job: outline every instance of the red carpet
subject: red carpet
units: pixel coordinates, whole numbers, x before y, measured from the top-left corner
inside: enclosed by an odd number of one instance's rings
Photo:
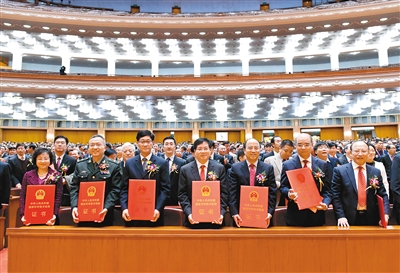
[[[7,269],[8,251],[8,250],[9,249],[5,248],[4,249],[0,251],[0,272],[2,273],[6,273],[8,272]]]

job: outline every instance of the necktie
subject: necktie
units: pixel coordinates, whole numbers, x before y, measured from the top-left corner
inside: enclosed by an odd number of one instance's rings
[[[200,168],[201,169],[200,172],[200,179],[201,181],[205,181],[205,165],[201,165]]]
[[[147,158],[143,158],[142,161],[143,171],[146,171],[147,163]]]
[[[167,159],[166,159],[168,163],[169,168],[169,172],[171,172],[171,158],[167,157]]]
[[[358,168],[359,169],[358,174],[358,204],[360,209],[366,209],[366,182],[365,177],[363,173],[363,169],[360,165]]]
[[[57,158],[56,169],[58,170],[60,168],[61,158],[59,157]]]
[[[255,166],[254,164],[250,164],[250,186],[254,186],[255,184],[255,177],[256,171]]]
[[[394,160],[394,156],[392,154],[391,158],[392,162]]]
[[[303,160],[304,165],[303,168],[308,168],[307,164],[308,162],[308,160]]]

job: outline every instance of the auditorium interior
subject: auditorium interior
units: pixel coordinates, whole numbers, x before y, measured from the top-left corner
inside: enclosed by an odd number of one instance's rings
[[[400,139],[400,2],[396,0],[342,0],[242,1],[164,1],[20,0],[0,0],[0,107],[0,142],[53,142],[56,135],[66,135],[71,143],[86,143],[93,134],[102,134],[109,143],[135,142],[137,131],[147,129],[155,133],[155,142],[161,143],[166,136],[173,135],[178,143],[191,143],[200,137],[221,141],[242,142],[252,137],[261,142],[278,135],[283,139],[293,139],[301,133],[309,133],[313,138],[329,141],[380,138]],[[8,270],[0,254],[0,271],[17,272],[366,272],[400,272],[400,265],[392,258],[400,255],[399,226],[351,228],[345,232],[334,225],[316,228],[290,228],[282,226],[266,230],[256,229],[187,230],[175,224],[161,229],[127,229],[120,226],[98,229],[78,228],[69,222],[67,226],[18,228],[21,224],[16,214],[5,223],[0,220],[0,230],[9,227],[4,239],[8,245]],[[364,258],[366,249],[379,252],[380,262]],[[171,221],[182,222],[182,215],[170,208]],[[24,263],[22,257],[26,257],[36,268]],[[31,251],[34,245],[40,246],[40,252]],[[54,257],[62,250],[64,256]]]

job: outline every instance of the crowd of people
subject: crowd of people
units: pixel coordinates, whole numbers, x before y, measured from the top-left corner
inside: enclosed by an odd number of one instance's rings
[[[269,142],[260,142],[252,137],[243,143],[220,142],[201,137],[192,143],[176,143],[174,136],[166,137],[162,143],[155,143],[153,132],[146,130],[138,131],[135,143],[108,144],[102,135],[93,135],[86,145],[69,143],[67,136],[57,135],[52,143],[16,143],[4,142],[0,144],[0,190],[2,209],[7,207],[11,187],[21,188],[20,213],[23,224],[29,225],[24,216],[27,185],[56,184],[54,215],[50,216],[47,225],[59,224],[59,210],[61,206],[71,206],[73,220],[81,226],[101,226],[113,224],[115,204],[121,206],[122,216],[126,226],[164,226],[164,206],[180,206],[185,216],[185,226],[192,228],[218,228],[223,226],[225,212],[229,211],[236,226],[241,227],[242,219],[239,214],[241,186],[259,186],[268,187],[268,213],[265,220],[268,227],[272,222],[276,206],[287,206],[285,221],[288,226],[320,226],[325,224],[325,211],[332,205],[339,228],[354,225],[383,225],[379,216],[376,195],[383,198],[386,225],[390,216],[390,203],[394,203],[392,216],[400,223],[400,144],[397,139],[375,139],[368,141],[315,141],[310,135],[302,133],[296,137],[294,141],[276,136],[272,137]],[[212,223],[199,223],[192,215],[192,181],[218,180],[220,187],[220,214]],[[151,179],[156,181],[156,198],[153,218],[149,221],[132,219],[128,207],[129,196],[128,191],[130,179]],[[105,181],[106,185],[103,210],[99,212],[100,220],[93,222],[83,222],[79,220],[78,199],[80,184],[89,181]],[[286,171],[309,167],[312,173],[321,198],[320,205],[307,209],[299,209],[297,204],[298,194],[292,187]]]

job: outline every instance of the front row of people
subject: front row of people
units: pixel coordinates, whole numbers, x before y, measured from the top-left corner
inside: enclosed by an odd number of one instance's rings
[[[243,146],[246,160],[233,164],[226,174],[224,165],[210,159],[213,143],[206,138],[199,138],[194,143],[194,160],[185,165],[172,163],[169,157],[165,159],[152,155],[151,150],[154,136],[149,130],[141,130],[136,137],[140,154],[126,161],[122,176],[120,164],[104,156],[106,145],[104,137],[100,135],[93,135],[89,141],[89,152],[92,156],[77,162],[71,185],[71,197],[72,219],[80,226],[101,226],[112,225],[114,217],[114,206],[119,201],[126,226],[164,226],[164,209],[170,197],[170,174],[179,174],[178,200],[185,215],[185,226],[193,228],[217,228],[222,226],[224,217],[228,207],[236,225],[240,227],[243,218],[239,215],[240,199],[240,185],[268,187],[268,213],[265,219],[267,226],[272,222],[276,205],[277,185],[272,165],[259,161],[260,145],[256,139],[248,139]],[[347,227],[351,225],[372,225],[385,224],[380,222],[377,203],[375,194],[383,198],[386,225],[389,218],[389,200],[379,170],[366,164],[369,146],[360,140],[351,145],[353,162],[334,168],[332,181],[329,181],[327,162],[312,156],[311,152],[313,148],[311,136],[307,134],[300,134],[295,141],[298,154],[283,162],[280,189],[281,195],[289,201],[285,221],[288,226],[320,226],[325,224],[325,212],[332,203],[339,227]],[[62,186],[62,176],[51,168],[54,160],[51,153],[46,149],[36,149],[33,159],[36,169],[26,173],[22,182],[20,214],[25,225],[29,225],[24,218],[25,194],[27,185],[48,184],[57,184],[53,218],[49,218],[47,225],[59,224],[58,213],[61,204]],[[202,180],[220,180],[220,216],[211,223],[199,223],[192,217],[192,182]],[[156,181],[156,194],[154,215],[150,221],[140,220],[132,220],[128,208],[128,188],[130,179],[151,179]],[[104,209],[99,213],[101,217],[95,222],[80,222],[78,211],[78,199],[80,184],[88,181],[105,181]],[[313,174],[321,197],[321,203],[314,208],[299,210],[297,203],[298,195],[292,188],[285,171],[308,167]]]

